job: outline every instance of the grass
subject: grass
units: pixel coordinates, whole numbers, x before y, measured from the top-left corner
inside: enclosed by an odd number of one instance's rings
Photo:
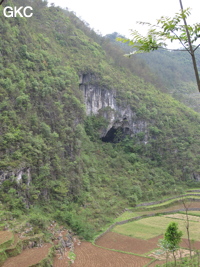
[[[75,261],[76,257],[76,254],[70,251],[68,255],[68,256],[70,260],[71,261]]]
[[[122,221],[135,217],[139,216],[139,214],[135,212],[131,212],[127,211],[125,212],[115,219],[114,222],[118,222]]]
[[[188,211],[188,213],[189,215],[200,216],[200,211]],[[184,214],[186,213],[182,212],[180,213],[184,213]]]
[[[169,223],[172,222],[172,218],[167,218],[163,216],[154,216],[156,217],[145,218],[138,221],[136,221],[117,226],[112,230],[115,232],[125,235],[146,240],[154,237],[160,235],[164,234]],[[199,222],[190,221],[190,233],[191,239],[198,240],[200,239]],[[183,233],[183,238],[187,238],[187,237],[184,220],[174,219],[174,221],[178,222],[179,228]]]
[[[166,217],[173,219],[177,219],[186,221],[187,219],[186,215],[183,211],[183,213],[179,213],[171,214],[163,215]],[[195,222],[200,222],[200,220],[199,216],[192,215],[188,215],[188,218],[190,222],[194,221]]]

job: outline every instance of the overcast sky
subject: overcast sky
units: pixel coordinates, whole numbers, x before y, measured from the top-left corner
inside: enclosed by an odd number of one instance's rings
[[[67,7],[70,11],[74,11],[78,17],[85,21],[96,31],[98,31],[103,35],[114,32],[117,32],[124,35],[128,37],[131,29],[136,29],[142,32],[144,26],[140,26],[135,23],[138,21],[142,21],[154,23],[162,16],[172,16],[180,10],[179,0],[121,0],[116,1],[112,0],[48,0],[49,3],[53,3],[57,6],[65,8]],[[200,0],[182,0],[184,8],[191,7],[192,9],[191,15],[192,23],[200,22],[199,12],[200,10]]]

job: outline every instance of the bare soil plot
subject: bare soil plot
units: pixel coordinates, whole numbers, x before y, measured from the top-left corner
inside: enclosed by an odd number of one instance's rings
[[[39,263],[40,261],[46,257],[47,257],[49,250],[52,245],[49,242],[48,244],[44,244],[43,247],[37,247],[30,249],[23,250],[22,253],[14,257],[9,258],[2,266],[3,267],[27,267],[31,265]]]
[[[13,237],[13,236],[12,232],[8,231],[0,231],[0,245],[7,241],[12,239]]]
[[[191,241],[191,245],[192,249],[196,249],[200,250],[200,241]],[[188,240],[184,238],[183,238],[180,244],[180,247],[187,248],[189,249]]]
[[[118,252],[110,251],[109,250],[97,247],[88,242],[82,242],[80,246],[76,246],[75,249],[76,258],[75,262],[70,266],[75,267],[100,267],[104,266],[109,267],[120,267],[124,266],[129,267],[143,267],[143,266],[151,261],[151,259],[143,257],[127,254],[122,253]]]
[[[162,238],[161,237],[161,236],[151,239],[147,240],[144,240],[127,236],[123,235],[113,232],[108,232],[97,240],[96,244],[103,247],[118,250],[135,253],[138,254],[143,254],[148,252],[156,248],[157,248],[158,239]]]

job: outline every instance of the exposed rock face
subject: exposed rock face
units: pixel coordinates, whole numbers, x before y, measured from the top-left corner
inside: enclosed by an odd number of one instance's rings
[[[110,90],[99,85],[99,81],[97,77],[93,74],[81,74],[80,77],[80,90],[82,90],[86,107],[86,111],[87,115],[95,115],[100,114],[108,120],[109,124],[107,128],[103,130],[99,137],[104,138],[107,136],[109,140],[109,134],[112,135],[116,129],[121,129],[124,135],[130,135],[132,136],[140,132],[145,132],[144,139],[145,144],[148,140],[147,122],[144,120],[138,119],[135,113],[134,113],[129,105],[124,105],[124,106],[117,104],[116,97],[116,90]]]
[[[0,170],[0,186],[2,183],[3,182],[8,179],[15,179],[17,183],[21,183],[22,181],[22,177],[23,175],[27,175],[27,182],[26,180],[27,185],[29,185],[31,181],[31,177],[30,168],[22,168],[14,171],[10,171],[4,170],[6,171]]]
[[[193,179],[197,181],[200,181],[200,173],[194,172],[192,176]]]

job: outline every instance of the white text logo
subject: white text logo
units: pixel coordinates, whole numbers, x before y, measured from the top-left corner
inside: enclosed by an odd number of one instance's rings
[[[18,8],[16,7],[13,8],[9,6],[8,6],[4,8],[3,13],[5,17],[17,17],[18,14],[21,17],[32,17],[33,13],[28,12],[28,13],[27,15],[27,10],[31,10],[32,12],[33,8],[29,6],[25,7],[22,6]]]

